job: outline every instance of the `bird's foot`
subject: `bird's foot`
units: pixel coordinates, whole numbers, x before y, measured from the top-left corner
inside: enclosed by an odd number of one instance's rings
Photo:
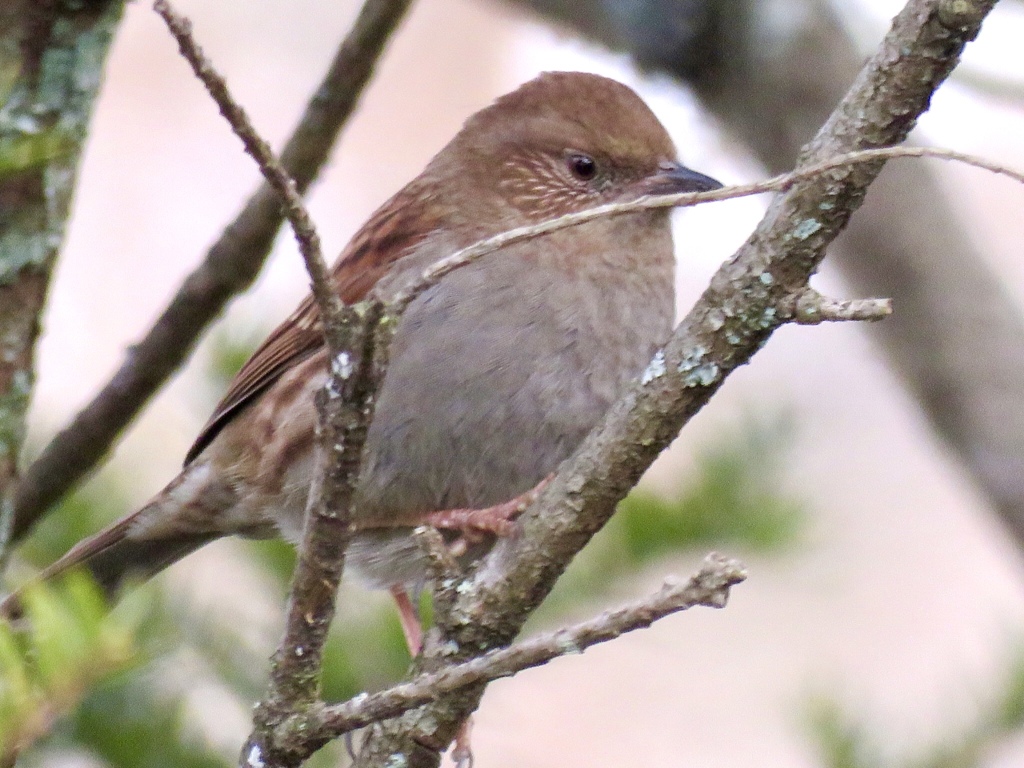
[[[440,529],[458,531],[461,535],[452,545],[454,555],[462,554],[470,543],[480,542],[488,535],[503,537],[511,535],[515,519],[533,503],[554,475],[547,477],[530,490],[508,501],[489,507],[477,509],[464,508],[444,510],[428,514],[425,519],[425,523]]]

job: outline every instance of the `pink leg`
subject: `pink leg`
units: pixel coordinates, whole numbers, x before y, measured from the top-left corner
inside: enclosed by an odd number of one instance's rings
[[[422,628],[417,611],[411,600],[409,593],[404,587],[396,585],[389,589],[397,606],[401,625],[406,642],[412,657],[417,656],[422,648]],[[460,728],[456,736],[452,756],[457,768],[471,768],[473,761],[470,741],[471,721],[469,717]]]
[[[470,716],[464,721],[455,737],[454,745],[451,756],[457,768],[472,768],[473,764],[473,757],[471,743],[472,717]]]
[[[462,538],[455,542],[454,548],[465,547],[467,541],[480,540],[483,535],[507,536],[511,534],[513,521],[532,504],[554,475],[550,475],[530,490],[506,502],[482,509],[450,509],[431,513],[425,517],[424,522],[437,528],[461,531]],[[390,589],[398,608],[404,634],[412,656],[416,656],[422,647],[422,630],[418,616],[405,589],[395,586]],[[470,739],[472,719],[468,717],[457,733],[451,755],[458,768],[472,768],[473,760]]]
[[[417,656],[422,648],[422,628],[418,613],[406,589],[399,585],[394,585],[389,589],[397,606],[401,625],[406,642],[412,657]]]

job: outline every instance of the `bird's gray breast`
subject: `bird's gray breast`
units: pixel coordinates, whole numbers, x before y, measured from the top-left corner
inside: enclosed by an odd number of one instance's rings
[[[597,275],[519,261],[517,249],[512,247],[455,272],[414,302],[399,323],[369,436],[356,513],[364,524],[407,522],[422,512],[461,507],[484,507],[505,501],[533,487],[569,456],[631,380],[639,374],[669,330],[674,310],[670,261],[656,279],[619,273],[610,281]]]

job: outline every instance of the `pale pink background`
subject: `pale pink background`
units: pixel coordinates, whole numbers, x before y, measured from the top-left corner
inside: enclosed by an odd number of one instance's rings
[[[783,483],[812,510],[805,534],[787,556],[745,556],[751,575],[725,611],[699,610],[666,620],[650,630],[492,686],[475,721],[476,765],[498,768],[562,765],[805,768],[816,764],[805,737],[802,707],[815,691],[836,691],[905,748],[968,719],[1024,626],[1024,574],[1020,557],[860,329],[836,327],[782,329],[750,366],[738,371],[652,474],[667,488],[686,473],[692,451],[758,412],[794,408],[800,426]],[[59,425],[104,382],[254,185],[257,173],[145,3],[132,3],[115,47],[82,174],[71,231],[50,301],[32,426],[39,440]],[[310,203],[328,251],[336,253],[370,211],[412,176],[474,110],[543,69],[582,68],[610,74],[637,86],[669,125],[688,164],[729,182],[755,178],[760,172],[696,115],[685,94],[635,75],[625,61],[581,45],[499,5],[479,0],[421,0],[399,34]],[[280,143],[354,13],[353,0],[266,2],[180,0],[204,46],[266,136]],[[116,452],[115,471],[138,479],[132,494],[141,502],[171,477],[216,396],[200,384],[195,366],[162,394]],[[1018,296],[1024,288],[1024,189],[972,170],[945,168],[969,228]],[[940,93],[923,127],[937,141],[1024,167],[1024,109],[980,100],[952,86]],[[266,643],[280,630],[259,598],[240,602],[252,580],[231,544],[215,544],[172,570],[168,577]],[[681,301],[693,300],[719,262],[741,242],[759,215],[759,203],[747,201],[705,207],[678,217]],[[232,317],[270,329],[305,289],[300,263],[288,238],[283,238],[256,290],[231,310]],[[196,685],[193,698],[200,727],[231,755],[246,732],[248,713],[211,685]],[[688,574],[700,559],[697,554],[653,567],[620,587],[618,600],[648,591],[668,572]],[[1018,51],[1000,44],[998,31],[982,36],[996,67],[1022,67]],[[1024,758],[1024,742],[991,759],[992,766],[1019,765]],[[842,294],[842,285],[827,268],[819,287]]]

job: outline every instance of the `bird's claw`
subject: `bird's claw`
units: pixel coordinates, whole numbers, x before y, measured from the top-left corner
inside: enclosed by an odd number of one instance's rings
[[[553,476],[548,476],[530,490],[508,501],[490,507],[475,509],[466,508],[445,510],[428,514],[424,521],[437,528],[457,531],[461,534],[451,546],[452,552],[455,556],[463,555],[470,543],[478,543],[488,535],[503,537],[510,536],[514,530],[514,520],[534,502]]]

